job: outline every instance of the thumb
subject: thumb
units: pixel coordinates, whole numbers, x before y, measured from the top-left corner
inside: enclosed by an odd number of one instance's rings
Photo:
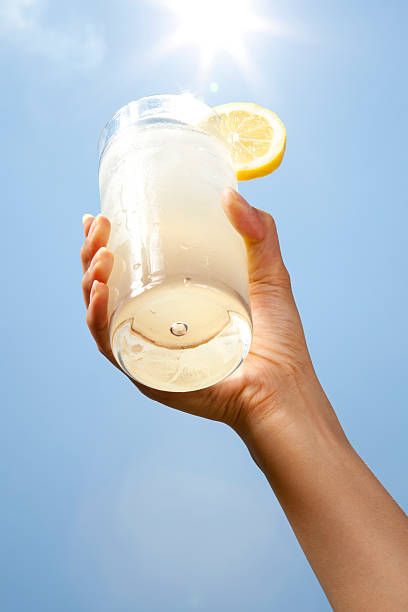
[[[276,286],[290,289],[290,279],[282,258],[276,226],[273,217],[269,214],[252,206],[239,194],[235,190],[228,188],[223,191],[222,205],[231,223],[244,239],[247,248],[249,283],[261,283],[265,285]]]

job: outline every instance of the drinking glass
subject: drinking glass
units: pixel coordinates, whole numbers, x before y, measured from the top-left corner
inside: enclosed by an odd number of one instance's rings
[[[102,133],[99,148],[99,181],[102,213],[111,220],[111,233],[107,247],[114,253],[114,265],[109,281],[109,325],[112,350],[119,365],[134,380],[154,388],[169,391],[192,391],[215,384],[236,370],[248,353],[252,336],[252,324],[248,293],[247,255],[244,240],[230,223],[221,205],[221,194],[225,187],[238,188],[229,146],[218,127],[219,119],[212,109],[190,94],[147,96],[122,107],[108,123]]]

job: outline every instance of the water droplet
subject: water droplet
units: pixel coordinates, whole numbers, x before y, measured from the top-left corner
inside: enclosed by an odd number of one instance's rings
[[[136,344],[131,346],[131,349],[133,353],[141,353],[139,352],[143,351],[143,346],[139,344]]]
[[[184,250],[188,250],[197,248],[200,246],[200,242],[198,241],[194,241],[196,242],[183,242],[179,244],[180,248]]]
[[[113,224],[119,227],[122,224],[123,220],[123,216],[121,212],[119,212],[115,214],[112,220],[112,224]]]
[[[162,266],[157,270],[147,275],[148,277],[148,282],[151,283],[158,283],[162,281],[164,277],[163,266]]]
[[[141,264],[139,263],[135,263],[135,265],[134,263],[132,267],[133,269],[134,270],[138,270],[140,268]]]
[[[186,323],[180,322],[176,322],[171,325],[170,330],[173,335],[178,336],[182,336],[186,334],[188,330],[188,326]]]
[[[117,254],[116,255],[117,267],[118,273],[122,275],[126,270],[126,262],[124,258],[121,255]]]

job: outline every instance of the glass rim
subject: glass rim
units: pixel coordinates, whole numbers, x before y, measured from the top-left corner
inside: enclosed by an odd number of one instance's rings
[[[132,126],[147,127],[157,126],[164,123],[188,127],[215,136],[224,141],[217,131],[217,121],[218,115],[214,109],[192,94],[187,92],[178,94],[159,94],[147,96],[131,101],[118,109],[101,130],[98,142],[98,157],[99,163],[108,145],[119,133]],[[202,123],[210,118],[214,117],[214,132],[206,130]]]

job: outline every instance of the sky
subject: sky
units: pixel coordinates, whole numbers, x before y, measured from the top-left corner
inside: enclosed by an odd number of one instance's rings
[[[0,606],[3,612],[84,612],[233,611],[325,612],[329,606],[269,486],[239,438],[225,426],[180,413],[145,398],[97,352],[87,331],[81,293],[79,251],[82,240],[81,214],[98,212],[97,142],[101,128],[118,108],[137,98],[158,93],[194,92],[211,105],[234,101],[255,101],[279,113],[288,128],[287,152],[281,168],[271,176],[240,185],[250,202],[274,215],[317,373],[351,442],[392,495],[406,510],[408,503],[406,475],[407,455],[406,364],[408,295],[406,273],[408,90],[406,75],[408,5],[405,1],[353,0],[282,0],[253,2],[257,14],[280,25],[272,31],[249,34],[247,45],[251,63],[244,71],[228,53],[220,53],[204,75],[196,45],[157,51],[177,26],[177,17],[162,4],[150,1],[0,0],[1,160],[3,250],[1,334],[2,403],[0,437]]]

